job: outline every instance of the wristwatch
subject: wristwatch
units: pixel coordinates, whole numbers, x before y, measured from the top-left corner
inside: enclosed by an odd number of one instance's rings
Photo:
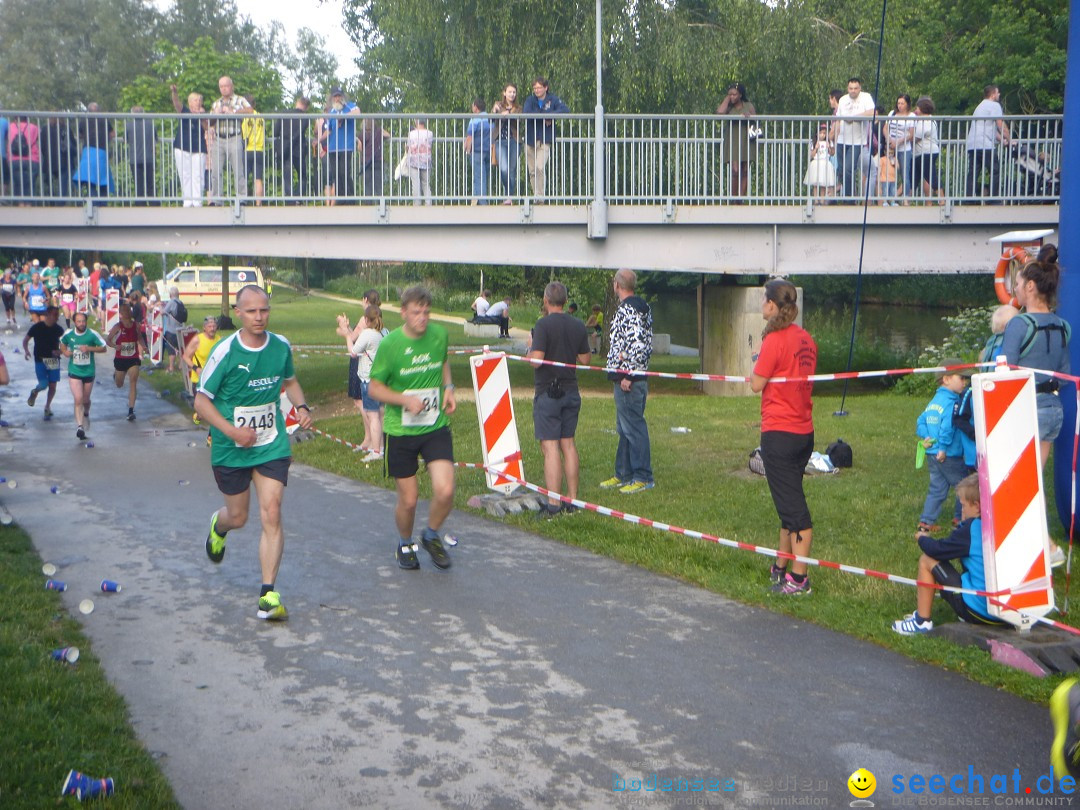
[[[446,389],[450,389],[451,391],[456,390],[456,386],[451,382],[452,383],[448,383],[444,384],[443,388]]]
[[[310,407],[305,403],[294,406],[298,409],[302,409],[307,410],[310,414],[311,410]]]

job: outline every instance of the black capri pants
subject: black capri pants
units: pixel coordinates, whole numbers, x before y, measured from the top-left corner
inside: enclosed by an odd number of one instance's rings
[[[760,447],[768,484],[782,528],[790,532],[796,532],[812,528],[812,520],[803,489],[803,479],[804,471],[813,451],[815,433],[799,434],[781,431],[767,431],[761,433]]]

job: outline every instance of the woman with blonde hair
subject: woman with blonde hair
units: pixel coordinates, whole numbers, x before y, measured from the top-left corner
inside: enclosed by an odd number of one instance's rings
[[[365,309],[363,321],[365,325],[351,348],[351,353],[358,358],[357,375],[361,384],[362,417],[368,442],[369,452],[361,459],[365,463],[382,458],[383,433],[381,403],[371,397],[368,390],[371,379],[371,371],[376,352],[383,338],[383,323],[379,307],[372,304]]]

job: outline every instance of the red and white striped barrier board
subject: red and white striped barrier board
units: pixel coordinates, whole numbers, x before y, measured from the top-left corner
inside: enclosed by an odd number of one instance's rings
[[[163,357],[163,315],[161,307],[157,305],[151,310],[147,320],[147,340],[151,364],[156,366],[161,364]]]
[[[80,278],[75,281],[76,291],[76,313],[89,313],[90,309],[90,282],[88,278]]]
[[[111,288],[106,291],[106,318],[105,329],[106,335],[115,326],[119,323],[119,312],[120,294],[118,289]]]
[[[297,430],[299,425],[297,410],[286,395],[284,386],[282,385],[280,397],[280,408],[284,418],[286,431],[290,436]]]
[[[1054,607],[1053,585],[1050,575],[1050,551],[1039,444],[1034,374],[1030,371],[1000,370],[972,377],[972,388],[980,485],[980,499],[983,534],[983,552],[987,589],[992,592],[1016,591],[991,601],[989,608],[991,615],[1020,627],[1029,627],[1033,616],[1043,616]]]
[[[520,456],[520,446],[510,389],[509,375],[506,356],[500,353],[487,353],[469,358],[479,424],[484,464],[488,465],[489,459],[506,462],[485,469],[488,488],[508,495],[518,487],[516,481],[500,474],[504,471],[516,479],[524,479],[523,465]]]

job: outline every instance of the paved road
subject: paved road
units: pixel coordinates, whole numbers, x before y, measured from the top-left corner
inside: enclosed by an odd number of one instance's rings
[[[95,596],[97,610],[81,619],[112,682],[128,700],[137,733],[161,763],[186,809],[601,807],[700,803],[728,807],[812,800],[827,806],[848,806],[847,775],[862,766],[878,775],[877,806],[892,805],[891,774],[1023,773],[1027,785],[1047,769],[1048,726],[1046,709],[855,640],[475,516],[455,511],[448,526],[462,538],[451,571],[400,572],[393,559],[392,494],[302,466],[294,467],[286,498],[287,549],[278,585],[292,614],[285,625],[255,619],[257,525],[232,533],[223,565],[212,566],[202,553],[208,515],[221,502],[208,471],[208,450],[186,417],[150,395],[140,402],[138,422],[126,423],[121,393],[101,384],[94,398],[93,450],[75,442],[66,389],[58,398],[56,421],[46,424],[25,405],[31,365],[12,357],[10,336],[4,340],[15,381],[2,400],[4,417],[15,425],[0,435],[0,472],[19,483],[0,497],[71,587],[63,597],[71,611],[105,576],[122,582],[122,594]],[[614,791],[619,780],[646,779],[652,773],[671,779],[731,780],[732,790],[688,794]]]

